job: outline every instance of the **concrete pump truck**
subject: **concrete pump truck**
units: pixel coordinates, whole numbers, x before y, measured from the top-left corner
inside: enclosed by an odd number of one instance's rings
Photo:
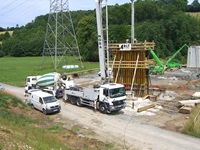
[[[104,0],[96,0],[96,17],[97,21],[98,37],[98,42],[99,58],[100,64],[101,80],[101,84],[97,84],[92,87],[94,88],[86,88],[75,86],[68,89],[64,91],[64,95],[63,97],[64,101],[69,101],[71,104],[79,106],[83,106],[84,105],[92,107],[95,109],[99,109],[101,113],[110,113],[119,111],[124,108],[125,108],[126,102],[126,95],[125,86],[121,84],[113,83],[106,83],[106,81],[109,81],[109,75],[108,70],[106,66],[104,39],[103,35],[102,18],[102,1]]]

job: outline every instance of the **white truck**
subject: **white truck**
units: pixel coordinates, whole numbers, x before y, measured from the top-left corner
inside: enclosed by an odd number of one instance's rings
[[[110,84],[106,84],[98,86],[96,84],[93,88],[89,88],[73,87],[69,88],[71,89],[64,90],[64,94],[63,99],[65,101],[69,101],[71,104],[79,106],[83,106],[84,105],[92,107],[96,110],[96,109],[100,110],[101,113],[109,113],[116,112],[124,108],[125,108],[126,102],[126,94],[124,85],[111,83]]]
[[[37,80],[42,76],[29,76],[27,77],[26,77],[25,81],[26,79],[25,83],[26,81],[26,87],[31,87],[29,88],[36,87],[36,84]]]
[[[64,90],[64,95],[63,97],[64,101],[70,101],[71,103],[72,104],[80,106],[84,105],[93,107],[94,109],[98,109],[103,113],[110,113],[118,111],[124,108],[125,108],[126,102],[126,95],[125,86],[121,84],[111,83],[105,83],[110,80],[109,79],[110,75],[109,74],[109,67],[106,67],[106,63],[105,60],[109,60],[105,58],[105,53],[104,38],[103,34],[102,17],[102,4],[101,4],[103,0],[96,0],[96,16],[97,20],[98,38],[99,62],[100,60],[100,72],[102,83],[101,81],[102,84],[98,86],[93,86],[93,88],[83,88],[77,87],[75,86],[68,89]]]
[[[61,108],[61,106],[57,100],[54,96],[48,93],[40,91],[34,91],[36,92],[32,92],[28,100],[28,102],[31,106],[31,107],[41,111],[45,114],[51,113],[60,112]]]
[[[26,77],[26,84],[24,96],[30,95],[29,90],[32,89],[39,89],[45,92],[52,94],[57,97],[61,97],[63,89],[68,89],[69,87],[74,85],[74,84],[73,80],[65,75],[61,76],[59,73],[55,72],[51,73],[48,73],[41,76],[30,76]]]

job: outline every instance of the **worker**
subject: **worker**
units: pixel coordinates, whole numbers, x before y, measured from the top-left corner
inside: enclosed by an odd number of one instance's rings
[[[137,43],[138,42],[136,38],[134,38],[134,43]]]
[[[97,99],[95,99],[94,104],[94,108],[96,112],[96,109]]]
[[[129,39],[126,39],[126,43],[130,43]]]
[[[94,113],[96,111],[97,107],[97,100],[99,99],[99,95],[98,98],[94,100]]]
[[[62,95],[61,96],[62,92],[62,88],[60,86],[56,91],[56,98],[60,98]]]

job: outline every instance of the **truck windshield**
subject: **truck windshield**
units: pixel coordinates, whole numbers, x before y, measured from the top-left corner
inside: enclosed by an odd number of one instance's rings
[[[121,88],[110,89],[110,97],[113,98],[120,97],[121,96],[125,96],[125,87],[121,87]]]
[[[55,102],[57,101],[55,97],[53,96],[47,96],[49,97],[44,97],[44,99],[43,97],[44,103],[48,103]]]

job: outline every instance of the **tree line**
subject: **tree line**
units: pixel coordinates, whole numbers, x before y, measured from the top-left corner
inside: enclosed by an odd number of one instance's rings
[[[165,58],[170,56],[184,44],[193,45],[200,45],[200,20],[197,19],[187,14],[186,11],[195,12],[200,11],[200,5],[197,0],[195,0],[189,6],[187,0],[137,0],[135,3],[135,37],[140,42],[149,41],[153,41],[156,43],[155,52],[160,58]],[[0,45],[0,56],[12,56],[16,57],[33,56],[40,56],[42,55],[45,36],[47,22],[48,20],[48,15],[43,15],[35,18],[33,22],[29,23],[24,26],[14,28],[13,36],[9,36],[7,33],[4,35],[0,35],[0,41],[3,41]],[[72,11],[71,14],[76,33],[80,51],[82,58],[87,61],[98,61],[98,56],[96,14],[95,10],[86,10],[88,11],[79,10],[77,11]],[[131,3],[127,3],[120,5],[108,6],[109,34],[109,41],[112,42],[123,43],[127,38],[131,39]],[[179,58],[183,61],[186,59],[187,51],[181,51]],[[105,7],[103,10],[105,16]],[[103,22],[105,22],[105,18],[104,16]]]

